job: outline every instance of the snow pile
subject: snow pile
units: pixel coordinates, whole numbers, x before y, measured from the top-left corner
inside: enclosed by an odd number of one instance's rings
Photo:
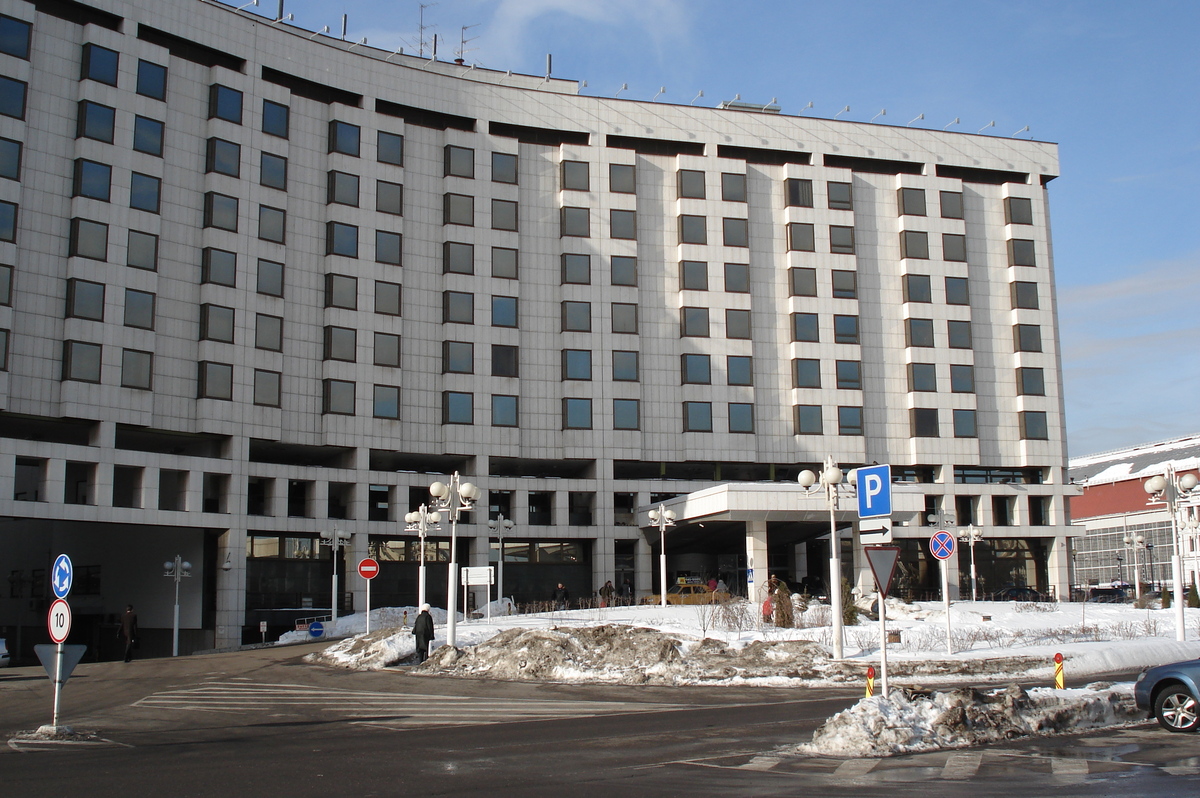
[[[1134,704],[1132,683],[1115,684],[1099,683],[1081,689],[1059,690],[1039,688],[1027,691],[1017,685],[987,692],[966,688],[923,695],[894,690],[888,698],[876,697],[862,699],[854,706],[834,716],[815,732],[812,742],[798,747],[801,753],[847,757],[875,757],[970,746],[1021,736],[1062,733],[1120,725],[1143,720],[1145,716]]]
[[[393,628],[374,630],[368,634],[361,634],[340,640],[321,651],[310,653],[303,659],[310,663],[359,670],[379,670],[412,657],[416,651],[416,644],[410,628]]]
[[[411,628],[419,612],[418,608],[411,606],[404,607],[387,607],[372,609],[370,613],[372,630]],[[323,621],[325,638],[340,638],[363,634],[366,630],[366,613],[357,613],[340,617],[334,622]],[[312,640],[308,631],[290,631],[280,636],[277,643],[281,645],[305,642]],[[434,607],[429,610],[437,627],[445,624],[447,615],[445,609]],[[462,615],[458,614],[459,621],[463,619]]]

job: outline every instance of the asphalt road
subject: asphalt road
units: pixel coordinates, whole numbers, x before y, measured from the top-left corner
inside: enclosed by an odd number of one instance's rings
[[[50,719],[52,687],[39,667],[0,671],[0,794],[7,796],[133,796],[137,794],[237,797],[244,794],[304,796],[476,795],[502,796],[835,795],[1009,796],[1194,795],[1200,793],[1200,737],[1168,734],[1151,725],[1083,736],[1030,740],[977,749],[870,760],[803,757],[793,752],[828,716],[858,700],[858,690],[546,685],[416,677],[400,669],[368,674],[311,667],[298,659],[310,646],[162,660],[81,665],[63,691],[60,723],[91,734],[75,741],[43,743],[26,734]]]

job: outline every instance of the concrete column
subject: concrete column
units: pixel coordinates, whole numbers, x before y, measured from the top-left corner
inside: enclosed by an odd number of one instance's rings
[[[245,623],[246,555],[246,532],[241,529],[231,529],[224,532],[218,541],[216,582],[217,586],[217,606],[215,624],[214,648],[236,647],[242,643],[242,629]],[[227,571],[222,568],[228,555],[232,567]],[[256,639],[251,635],[251,642]]]
[[[66,461],[61,459],[50,459],[45,461],[45,470],[42,490],[39,500],[57,504],[61,504],[65,501]]]
[[[90,504],[97,506],[112,507],[113,494],[113,464],[109,462],[101,462],[95,464],[93,468],[92,483],[90,487]]]
[[[762,601],[765,596],[765,586],[770,575],[768,571],[767,542],[767,524],[765,520],[746,522],[747,586],[747,594],[752,604]]]
[[[597,592],[607,580],[614,580],[614,565],[615,547],[611,528],[605,527],[606,534],[596,538],[593,543],[592,552],[593,579],[592,590]],[[614,583],[614,588],[619,587]]]
[[[952,601],[961,600],[960,579],[959,556],[956,548],[956,553],[946,561],[949,592],[949,596]],[[957,530],[951,527],[949,530],[952,534],[957,534]],[[960,546],[964,544],[956,544]]]
[[[15,500],[14,492],[15,488],[16,458],[8,456],[0,459],[0,500],[6,501]]]
[[[653,576],[655,566],[650,545],[643,534],[637,538],[635,556],[634,597],[635,603],[639,598],[652,594]]]
[[[141,500],[139,506],[142,508],[155,510],[159,509],[159,481],[160,469],[155,467],[143,467],[141,475]]]
[[[328,519],[328,498],[329,482],[325,480],[310,481],[309,493],[306,510],[306,517],[317,519]],[[327,526],[330,530],[333,526]]]
[[[1049,583],[1060,601],[1067,601],[1071,599],[1070,586],[1070,554],[1067,536],[1055,536],[1050,543],[1047,568]],[[1143,559],[1142,564],[1142,580],[1148,580],[1147,570]],[[1138,555],[1145,555],[1144,549]]]
[[[199,512],[203,506],[203,472],[195,471],[183,472],[182,496],[183,495],[182,509],[189,512]]]

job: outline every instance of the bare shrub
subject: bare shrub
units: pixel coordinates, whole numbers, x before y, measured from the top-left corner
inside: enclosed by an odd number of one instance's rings
[[[734,598],[716,604],[715,627],[732,632],[742,632],[754,627],[753,611],[750,602],[744,599]]]
[[[870,651],[878,648],[878,634],[865,629],[845,629],[847,642],[861,651]]]
[[[712,627],[718,613],[718,604],[714,603],[702,603],[694,605],[695,614],[702,636],[706,637],[708,630]]]
[[[820,604],[814,604],[809,606],[807,610],[795,617],[795,628],[802,628],[826,627],[831,626],[832,620],[832,610],[828,605]]]
[[[1033,602],[1014,602],[1014,608],[1017,613],[1026,612],[1038,612],[1043,613],[1056,612],[1059,608],[1058,601],[1046,601],[1044,602],[1037,601]]]

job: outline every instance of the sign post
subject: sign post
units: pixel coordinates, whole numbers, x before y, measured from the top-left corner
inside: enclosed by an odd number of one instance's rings
[[[362,560],[358,563],[358,573],[366,582],[366,633],[370,633],[370,615],[371,609],[370,592],[371,580],[377,576],[379,572],[379,563],[374,559],[369,557]]]
[[[471,567],[469,566],[462,569],[462,574],[464,593],[467,586],[487,585],[488,586],[494,584],[495,570],[495,566],[479,566]],[[490,621],[490,602],[488,602],[487,616]]]
[[[868,546],[863,549],[872,571],[879,593],[880,667],[880,690],[882,697],[888,698],[887,655],[886,609],[886,600],[900,554],[900,548],[896,546]]]
[[[63,679],[64,661],[64,643],[70,631],[72,618],[69,604],[62,598],[58,598],[51,604],[47,620],[49,633],[53,642],[57,644],[55,654],[54,683],[52,725],[57,728],[60,702],[60,695]],[[68,577],[66,590],[70,589],[70,581]]]
[[[934,534],[930,541],[930,550],[933,556],[940,561],[942,589],[946,619],[946,635],[947,653],[952,654],[950,604],[947,560],[955,554],[956,548],[956,539],[949,531],[941,530]]]

